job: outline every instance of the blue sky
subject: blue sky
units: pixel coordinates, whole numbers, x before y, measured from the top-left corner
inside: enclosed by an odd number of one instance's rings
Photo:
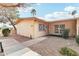
[[[33,4],[32,6],[20,11],[20,16],[21,18],[32,17],[31,12],[30,14],[31,10],[32,9],[34,9],[32,8],[36,9],[37,13],[36,17],[38,17],[46,19],[47,21],[51,19],[61,19],[66,18],[64,19],[68,18],[72,18],[74,17],[69,14],[70,13],[72,12],[70,11],[77,10],[76,17],[78,17],[79,15],[79,10],[78,12],[79,8],[79,3],[35,3],[37,4]]]

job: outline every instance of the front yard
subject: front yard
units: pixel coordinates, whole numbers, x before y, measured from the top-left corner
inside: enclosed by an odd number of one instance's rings
[[[59,51],[62,47],[66,47],[70,48],[74,50],[79,54],[79,44],[78,46],[74,38],[64,39],[60,37],[51,36],[47,36],[34,39],[30,39],[23,36],[17,35],[18,36],[14,35],[16,36],[9,37],[2,39],[4,38],[0,38],[1,42],[2,40],[3,45],[4,53],[6,53],[6,55],[11,55],[16,56],[14,55],[18,56],[27,55],[25,56],[29,55],[26,53],[29,53],[30,56],[31,54],[34,55],[49,56],[62,56],[59,52]],[[29,50],[25,48],[29,48],[31,50],[27,51]],[[29,51],[32,51],[33,53],[30,52],[30,54]]]
[[[75,39],[73,38],[68,39],[64,39],[59,37],[48,36],[47,38],[46,36],[46,39],[36,44],[34,44],[28,47],[30,48],[34,51],[44,56],[59,56],[60,55],[61,56],[60,52],[59,54],[59,49],[61,49],[63,47],[68,47],[74,50],[79,53],[79,47],[75,41]]]

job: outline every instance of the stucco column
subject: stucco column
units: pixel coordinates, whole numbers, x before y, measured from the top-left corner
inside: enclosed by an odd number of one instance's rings
[[[76,24],[77,29],[76,32],[77,30],[77,35],[79,35],[79,19],[77,19],[77,26]]]

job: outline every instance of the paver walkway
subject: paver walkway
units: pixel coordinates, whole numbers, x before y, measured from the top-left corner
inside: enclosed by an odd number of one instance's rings
[[[59,49],[66,46],[66,47],[70,47],[71,48],[79,53],[79,46],[76,44],[75,39],[72,38],[68,39],[67,40],[59,37],[48,36],[46,39],[36,44],[34,44],[30,46],[29,47],[29,48],[43,56],[59,56],[60,55],[61,56],[60,52],[59,54]]]

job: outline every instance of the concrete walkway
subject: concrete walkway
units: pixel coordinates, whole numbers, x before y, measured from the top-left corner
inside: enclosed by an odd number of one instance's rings
[[[41,38],[32,39],[28,41],[23,42],[22,44],[25,46],[30,46],[34,44],[36,44],[46,39],[48,37],[39,37]]]
[[[12,38],[3,38],[5,39],[0,39],[0,42],[2,42],[2,44],[4,51],[4,55],[7,56],[32,56],[30,55],[35,56],[39,56],[41,55],[33,51],[27,47],[23,45],[19,42],[16,40]]]

